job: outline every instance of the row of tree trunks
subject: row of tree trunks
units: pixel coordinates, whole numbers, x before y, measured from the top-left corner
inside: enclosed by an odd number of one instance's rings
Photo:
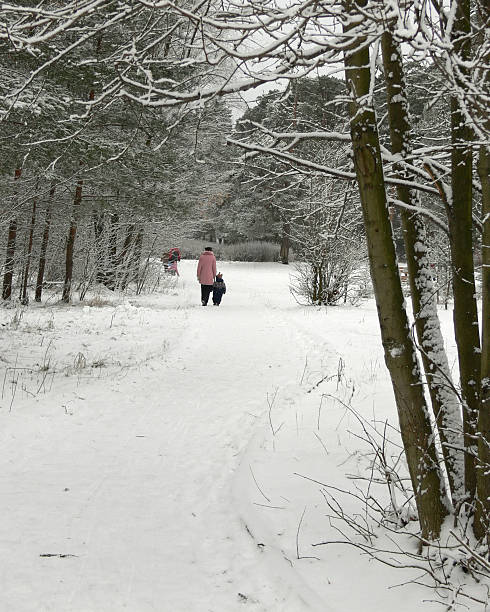
[[[370,94],[371,76],[369,46],[366,40],[356,37],[344,56],[346,79],[351,99],[349,106],[351,136],[356,173],[365,226],[370,267],[386,364],[390,374],[397,408],[402,438],[419,516],[422,537],[433,540],[439,536],[442,523],[448,511],[444,482],[440,469],[415,349],[405,308],[389,216],[375,112]],[[354,24],[364,1],[346,0],[344,4],[347,14],[353,9],[352,19],[347,19],[345,23]],[[353,25],[344,25],[344,32],[348,35]]]
[[[141,280],[138,275],[140,262],[142,257],[144,233],[134,222],[127,225],[121,251],[117,250],[119,218],[115,213],[104,214],[93,212],[93,218],[95,257],[95,280],[113,290],[126,288],[130,282],[134,281],[139,285]],[[83,182],[80,178],[76,187],[65,252],[65,279],[62,300],[68,302],[71,298],[76,235],[82,198]],[[42,298],[56,187],[56,183],[52,182],[45,210],[42,236],[39,251],[39,259],[35,289],[35,302],[41,302]],[[21,303],[28,304],[28,282],[31,263],[38,206],[37,194],[33,200],[31,218],[26,240],[27,242],[22,269],[19,295]],[[7,254],[4,278],[4,299],[10,299],[12,293],[16,244],[18,231],[17,215],[10,221],[7,243]]]
[[[406,209],[402,207],[400,211],[412,302],[414,321],[433,412],[440,437],[452,500],[455,505],[462,501],[464,494],[464,467],[462,447],[462,430],[461,407],[452,380],[437,312],[436,296],[429,259],[429,249],[425,225],[421,214]],[[391,32],[387,31],[382,35],[382,53],[388,102],[388,113],[392,153],[403,160],[410,156],[412,149],[410,139],[411,128],[400,46],[394,42]],[[397,186],[398,201],[418,209],[420,204],[417,193],[405,186]],[[408,182],[414,177],[397,166],[398,177]]]
[[[93,212],[93,222],[97,257],[96,270],[96,280],[112,290],[119,289],[125,290],[130,282],[134,280],[139,284],[138,272],[142,254],[144,233],[141,229],[137,230],[137,225],[133,223],[127,224],[124,240],[121,251],[117,254],[117,239],[118,215],[113,213],[109,214]]]
[[[17,221],[17,216],[11,219],[9,226],[7,244],[5,268],[3,282],[2,298],[6,300],[10,299],[12,294],[12,290],[16,244],[18,226]],[[28,304],[28,281],[32,256],[34,236],[37,214],[37,194],[33,199],[31,219],[27,241],[27,245],[21,279],[19,299],[21,304]],[[49,202],[46,209],[45,222],[45,226],[40,251],[35,297],[35,301],[41,301],[42,291],[46,261],[46,257],[49,239],[49,231],[51,216],[52,203],[55,191],[55,184],[53,183],[50,191]],[[19,167],[15,173],[15,179],[19,179],[22,172]]]

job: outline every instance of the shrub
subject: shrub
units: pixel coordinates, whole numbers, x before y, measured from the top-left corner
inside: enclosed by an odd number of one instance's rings
[[[192,240],[183,240],[180,248],[183,259],[197,259],[203,251],[205,246],[212,246],[213,251],[218,259],[228,261],[268,262],[274,262],[279,260],[279,248],[277,244],[264,241],[253,241],[231,244],[218,244],[200,240]]]
[[[366,295],[367,287],[361,264],[362,256],[362,248],[352,243],[341,240],[324,240],[322,247],[306,249],[302,251],[302,260],[295,265],[296,271],[292,278],[290,289],[298,302],[316,305],[333,305],[339,302],[349,302],[353,304]]]
[[[223,254],[225,259],[232,261],[267,262],[274,262],[279,260],[279,250],[278,245],[269,242],[261,241],[249,241],[251,242],[246,242],[229,245],[224,245]]]

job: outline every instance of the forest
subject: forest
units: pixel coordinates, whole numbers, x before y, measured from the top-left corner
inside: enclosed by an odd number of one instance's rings
[[[490,557],[490,239],[489,6],[482,0],[384,2],[363,0],[209,0],[170,2],[162,0],[24,0],[0,4],[0,148],[3,161],[0,177],[0,276],[3,309],[32,308],[35,303],[81,303],[97,286],[114,295],[141,295],[160,287],[160,259],[171,247],[180,246],[184,259],[195,260],[206,242],[225,260],[278,262],[293,270],[290,291],[299,304],[324,310],[373,298],[417,520],[417,553],[430,561],[448,555],[477,581],[488,580]],[[439,312],[452,308],[456,371],[447,356]],[[389,523],[403,529],[412,518],[392,499]],[[444,549],[443,538],[449,528],[456,542]],[[349,519],[362,534],[362,519]],[[392,491],[390,469],[382,476]]]

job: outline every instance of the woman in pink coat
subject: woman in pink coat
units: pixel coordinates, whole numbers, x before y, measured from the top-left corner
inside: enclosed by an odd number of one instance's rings
[[[199,258],[197,270],[197,278],[201,285],[201,302],[203,306],[207,306],[210,294],[213,289],[213,285],[216,274],[216,259],[212,251],[212,247],[205,247],[204,251]]]

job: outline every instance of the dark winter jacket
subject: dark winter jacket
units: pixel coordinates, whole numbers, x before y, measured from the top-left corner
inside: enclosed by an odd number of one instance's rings
[[[216,300],[216,298],[221,298],[226,292],[226,286],[223,280],[218,279],[214,281],[213,286],[213,299]]]

